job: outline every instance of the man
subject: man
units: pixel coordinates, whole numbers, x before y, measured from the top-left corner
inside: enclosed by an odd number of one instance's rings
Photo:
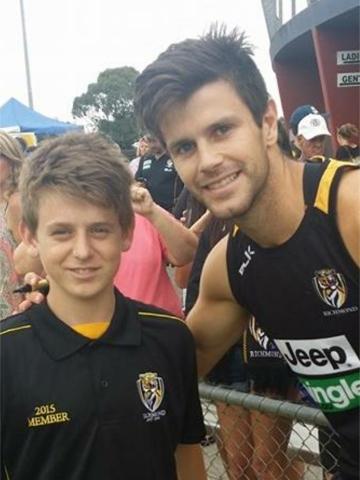
[[[25,241],[40,258],[48,279],[50,288],[46,304],[36,305],[25,312],[1,321],[1,441],[1,478],[16,480],[45,480],[54,479],[81,480],[126,478],[130,480],[181,479],[206,478],[199,443],[204,434],[197,385],[192,337],[183,322],[160,309],[130,300],[113,288],[113,278],[118,268],[122,253],[130,247],[134,220],[130,196],[131,176],[117,148],[97,134],[70,134],[43,143],[25,164],[21,174],[21,189],[24,224],[22,228]]]
[[[296,109],[291,116],[289,121],[292,133],[294,136],[294,143],[301,153],[299,161],[307,161],[320,162],[324,161],[326,153],[328,153],[328,140],[331,135],[328,129],[325,118],[312,106],[308,105],[304,105]]]
[[[185,185],[219,218],[233,218],[237,225],[230,237],[219,243],[210,254],[204,267],[198,300],[188,318],[188,323],[196,338],[200,373],[205,374],[239,338],[251,315],[275,342],[290,366],[317,401],[340,436],[343,448],[340,464],[342,479],[358,479],[358,404],[360,389],[358,370],[360,365],[358,343],[358,267],[360,262],[358,244],[360,225],[359,172],[339,162],[307,165],[287,159],[277,146],[277,112],[273,100],[269,99],[263,79],[252,59],[250,48],[236,30],[230,33],[213,29],[208,35],[196,40],[187,40],[169,48],[136,79],[136,108],[146,127],[164,142]]]
[[[135,174],[135,179],[143,184],[149,191],[154,201],[163,208],[172,213],[175,202],[183,187],[183,185],[177,174],[172,161],[163,146],[158,139],[151,135],[145,136],[148,147],[148,152],[140,159],[138,168]]]

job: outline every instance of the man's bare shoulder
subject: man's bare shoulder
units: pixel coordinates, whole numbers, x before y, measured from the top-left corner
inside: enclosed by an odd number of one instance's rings
[[[205,261],[201,277],[200,288],[200,294],[210,295],[213,298],[233,299],[228,279],[226,256],[227,245],[228,241],[228,235],[220,240],[211,251]]]
[[[360,266],[360,217],[359,213],[360,209],[360,171],[359,167],[354,169],[349,169],[343,174],[339,184],[336,209],[337,215],[337,222],[340,233],[346,247],[350,255],[356,264]]]

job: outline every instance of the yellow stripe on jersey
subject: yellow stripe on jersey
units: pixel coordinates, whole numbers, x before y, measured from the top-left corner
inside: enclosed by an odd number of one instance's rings
[[[4,465],[5,472],[6,478],[6,480],[10,480],[10,478],[6,465]]]
[[[314,206],[326,214],[330,213],[329,212],[329,202],[330,190],[331,184],[338,169],[345,166],[350,167],[356,166],[348,162],[344,162],[336,160],[330,160],[330,161],[325,171],[322,176],[321,180],[318,187],[317,194],[315,200]]]
[[[183,322],[184,320],[179,317],[176,316],[153,312],[147,312],[139,311],[138,313],[143,316],[147,316],[165,318],[174,319]]]
[[[239,226],[235,225],[234,225],[232,233],[232,237],[235,237],[239,230],[240,230]]]
[[[14,332],[26,329],[32,328],[33,327],[29,324],[25,325],[8,329],[1,332],[0,331],[0,335],[2,335],[10,333],[14,333]]]
[[[93,339],[97,339],[101,337],[105,332],[109,326],[110,322],[96,322],[92,323],[88,323],[72,325],[70,327],[78,333],[88,338]]]

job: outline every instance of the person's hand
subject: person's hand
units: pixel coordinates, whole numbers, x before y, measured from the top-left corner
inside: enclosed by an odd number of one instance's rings
[[[134,212],[146,217],[152,215],[155,204],[151,196],[151,195],[147,189],[137,184],[133,184],[131,188],[131,196]]]
[[[25,299],[19,304],[17,309],[14,313],[24,312],[28,309],[34,304],[39,304],[45,301],[45,295],[37,291],[33,291],[25,294]],[[24,283],[34,286],[41,280],[44,278],[32,272],[30,272],[24,275]]]

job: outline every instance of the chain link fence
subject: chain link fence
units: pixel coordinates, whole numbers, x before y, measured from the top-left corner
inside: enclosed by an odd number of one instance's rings
[[[336,440],[336,435],[332,432],[324,415],[319,410],[301,404],[278,400],[200,383],[199,388],[208,436],[203,443],[203,450],[207,467],[208,479],[223,480],[330,480],[336,469],[339,444]]]

